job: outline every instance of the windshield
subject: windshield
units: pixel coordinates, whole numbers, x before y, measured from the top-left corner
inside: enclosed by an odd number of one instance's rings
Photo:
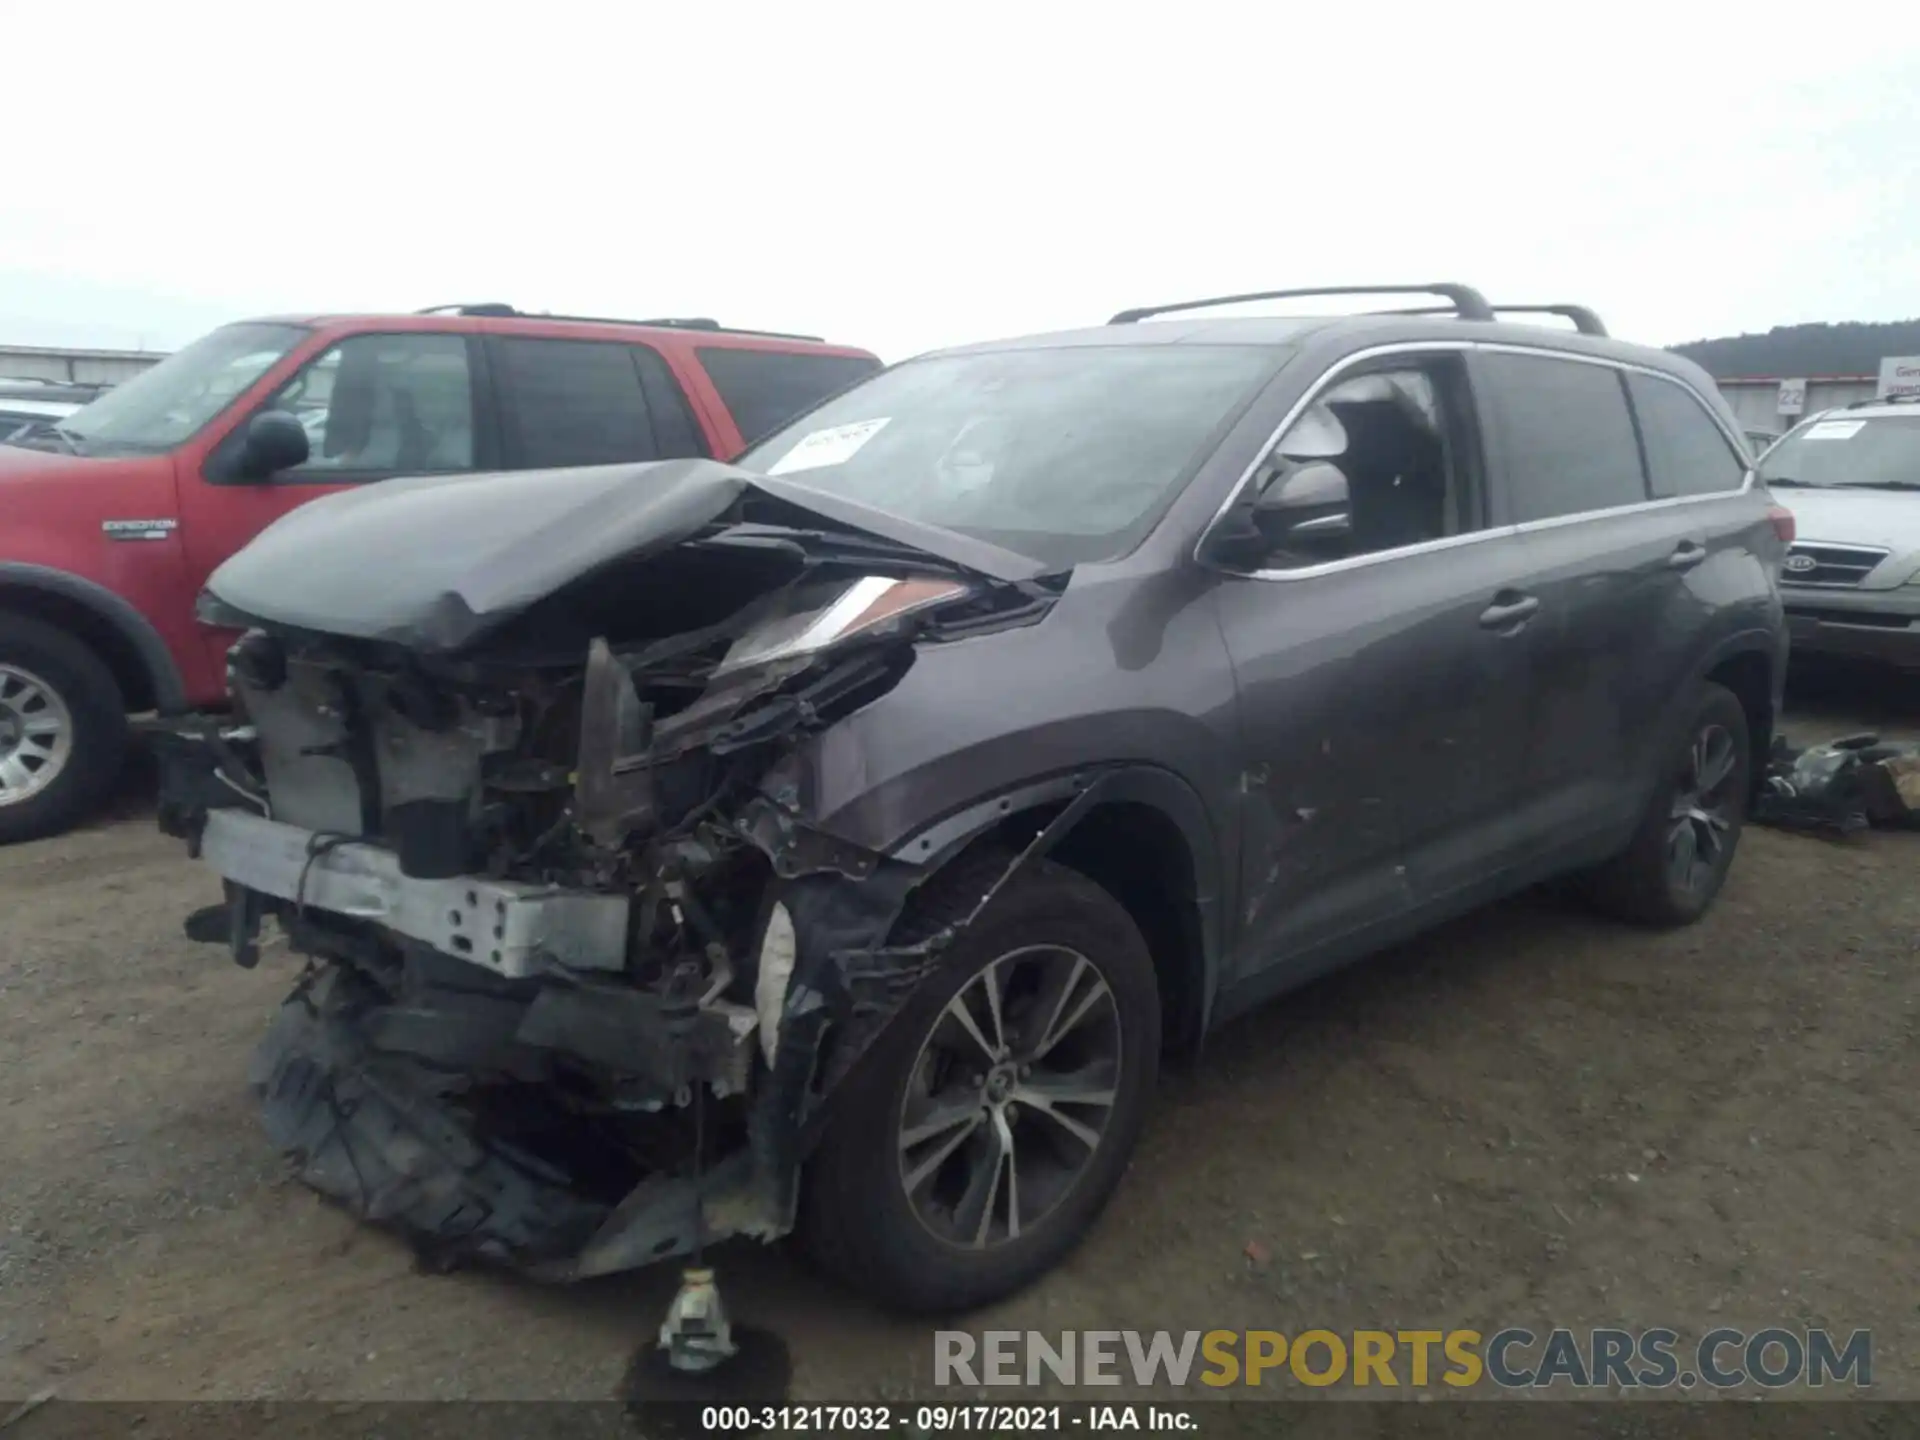
[[[1866,418],[1823,417],[1787,435],[1767,453],[1759,467],[1760,478],[1769,484],[1837,488],[1920,488],[1920,415]]]
[[[162,452],[192,437],[307,334],[298,326],[249,323],[228,326],[214,331],[111,390],[58,423],[61,435],[80,454]]]
[[[940,356],[904,363],[831,400],[744,454],[738,464],[1065,567],[1126,552],[1146,532],[1203,454],[1209,440],[1289,353],[1279,348],[1156,345],[1054,348]]]

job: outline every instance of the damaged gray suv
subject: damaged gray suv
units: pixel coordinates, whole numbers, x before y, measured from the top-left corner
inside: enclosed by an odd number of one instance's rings
[[[1704,374],[1683,358],[1608,340],[1589,311],[1559,306],[1579,330],[1503,322],[1475,290],[1442,285],[1350,293],[1433,293],[1447,306],[1332,318],[1222,320],[1135,310],[1100,328],[941,352],[892,367],[829,400],[741,458],[384,482],[298,509],[214,573],[201,616],[232,631],[233,715],[164,722],[162,820],[224,878],[226,901],[187,922],[249,967],[270,944],[305,957],[305,971],[253,1061],[268,1130],[308,1184],[444,1262],[489,1261],[560,1280],[687,1254],[706,1239],[800,1233],[828,1269],[892,1305],[947,1310],[999,1297],[1054,1265],[1089,1225],[1126,1170],[1163,1057],[1266,998],[1471,907],[1569,873],[1618,914],[1661,925],[1698,918],[1725,879],[1777,710],[1785,643],[1775,578],[1790,521],[1753,482],[1734,421]]]

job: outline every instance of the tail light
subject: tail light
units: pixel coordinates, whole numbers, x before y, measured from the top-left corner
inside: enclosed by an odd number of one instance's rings
[[[1795,518],[1791,510],[1776,504],[1769,507],[1767,516],[1776,534],[1782,543],[1790,545],[1796,537],[1797,531]]]

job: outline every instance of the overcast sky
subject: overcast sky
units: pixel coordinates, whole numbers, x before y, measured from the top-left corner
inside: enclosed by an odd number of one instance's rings
[[[0,0],[8,177],[0,193],[0,342],[173,348],[220,321],[256,314],[504,300],[524,308],[611,315],[682,314],[831,335],[895,358],[940,344],[1096,321],[1128,304],[1291,285],[1459,278],[1505,301],[1585,300],[1625,337],[1661,343],[1807,320],[1912,318],[1920,299],[1920,28],[1866,13],[1827,25],[1818,6],[1350,4],[1336,15],[1283,5],[970,3],[530,3],[122,4]]]

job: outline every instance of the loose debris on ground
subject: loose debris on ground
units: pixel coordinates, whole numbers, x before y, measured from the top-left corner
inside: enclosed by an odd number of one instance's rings
[[[1782,828],[1848,835],[1872,827],[1920,828],[1920,745],[1883,741],[1877,733],[1862,733],[1799,749],[1778,736],[1754,811],[1754,820]]]

